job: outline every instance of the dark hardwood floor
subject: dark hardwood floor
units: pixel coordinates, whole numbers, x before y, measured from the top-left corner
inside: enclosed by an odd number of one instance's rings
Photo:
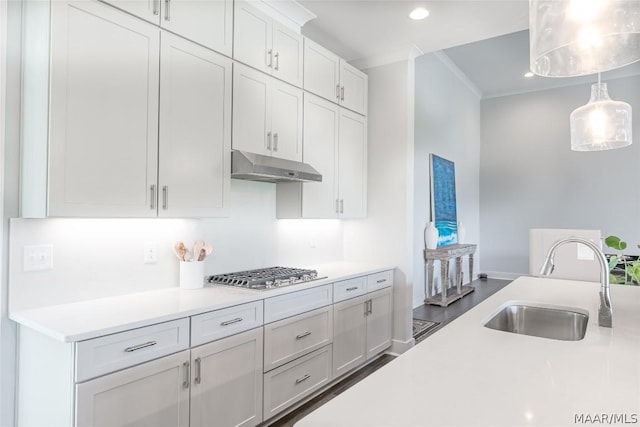
[[[471,284],[475,287],[475,291],[447,307],[428,305],[419,306],[413,310],[413,317],[439,323],[440,326],[430,331],[419,339],[421,341],[481,302],[511,282],[507,280],[489,279],[485,280],[476,280]],[[267,425],[274,427],[291,427],[298,421],[313,411],[369,375],[393,360],[394,356],[385,354],[367,366],[351,375],[332,387],[284,417]]]

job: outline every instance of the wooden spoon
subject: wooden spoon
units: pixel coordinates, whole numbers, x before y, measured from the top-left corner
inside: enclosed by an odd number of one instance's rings
[[[199,261],[201,261],[200,256],[201,251],[204,247],[205,246],[205,242],[201,240],[199,240],[194,243],[193,250],[193,252],[194,260]]]
[[[179,241],[175,243],[174,248],[174,252],[178,258],[178,259],[182,261],[186,261],[187,250],[183,242]]]

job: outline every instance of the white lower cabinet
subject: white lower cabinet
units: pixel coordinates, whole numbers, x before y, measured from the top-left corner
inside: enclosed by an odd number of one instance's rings
[[[264,381],[264,416],[265,420],[281,412],[300,400],[318,390],[332,380],[331,367],[331,361],[332,355],[331,344],[271,371],[265,374]]]
[[[189,351],[187,350],[76,385],[76,427],[146,426],[169,427],[189,427]]]
[[[263,328],[258,328],[195,348],[191,349],[191,374],[192,378],[191,401],[191,427],[226,426],[256,426],[262,421],[263,355]]]
[[[392,288],[388,287],[365,295],[338,303],[334,305],[333,377],[337,378],[342,375],[361,365],[387,348],[391,345],[392,307]]]

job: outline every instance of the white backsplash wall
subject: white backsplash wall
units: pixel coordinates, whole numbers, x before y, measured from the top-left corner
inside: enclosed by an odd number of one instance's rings
[[[276,265],[301,266],[343,260],[343,237],[342,222],[335,220],[275,220],[275,184],[232,180],[229,218],[205,219],[12,219],[10,234],[10,305],[13,310],[178,286],[178,261],[172,249],[175,242],[180,239],[189,247],[199,238],[213,245],[213,254],[205,262],[205,274],[213,274]],[[23,249],[25,245],[53,244],[53,271],[23,272]],[[149,243],[158,247],[158,262],[154,264],[143,264],[144,249]]]

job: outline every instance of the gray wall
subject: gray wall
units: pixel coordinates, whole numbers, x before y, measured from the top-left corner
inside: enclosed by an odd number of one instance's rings
[[[570,146],[569,116],[574,109],[587,103],[591,85],[581,85],[491,99],[482,101],[482,136],[480,170],[480,240],[482,244],[482,268],[488,272],[528,273],[528,229],[533,228],[570,228],[601,229],[603,237],[612,234],[619,235],[633,247],[640,243],[640,106],[640,76],[607,81],[611,98],[632,104],[634,116],[634,145],[622,149],[599,152],[571,152]]]
[[[480,241],[479,204],[479,184],[480,142],[481,122],[480,99],[462,78],[449,67],[447,59],[435,54],[427,54],[416,59],[415,96],[414,205],[414,306],[422,305],[424,298],[424,266],[422,251],[424,247],[423,230],[430,217],[429,153],[435,154],[455,162],[457,207],[457,215],[467,231],[467,243],[480,243],[477,255],[484,254],[484,242]],[[470,276],[465,270],[465,283]]]

